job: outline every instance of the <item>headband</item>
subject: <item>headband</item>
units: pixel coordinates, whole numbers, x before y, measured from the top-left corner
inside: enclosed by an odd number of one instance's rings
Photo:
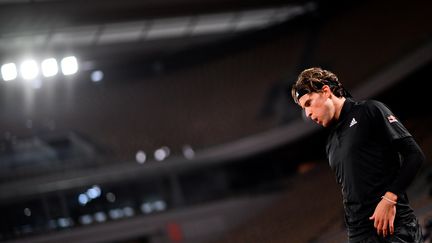
[[[325,83],[321,82],[320,83],[316,83],[315,87],[318,89],[321,89],[324,85],[328,85],[330,88],[334,87],[338,87],[340,84],[338,82],[330,80],[324,80]],[[304,88],[296,90],[295,94],[296,96],[296,100],[298,101],[302,96],[311,92],[310,90],[306,88]],[[342,85],[343,96],[352,98],[352,96]]]

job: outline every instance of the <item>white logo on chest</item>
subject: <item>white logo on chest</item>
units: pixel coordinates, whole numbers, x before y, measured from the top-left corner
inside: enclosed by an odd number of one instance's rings
[[[349,127],[351,127],[355,125],[356,123],[357,125],[357,122],[355,118],[353,118],[350,123]]]

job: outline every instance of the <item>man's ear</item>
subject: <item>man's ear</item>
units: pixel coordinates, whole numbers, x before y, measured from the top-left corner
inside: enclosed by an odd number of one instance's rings
[[[321,90],[326,94],[328,98],[330,98],[332,94],[332,92],[329,86],[328,85],[324,85]]]

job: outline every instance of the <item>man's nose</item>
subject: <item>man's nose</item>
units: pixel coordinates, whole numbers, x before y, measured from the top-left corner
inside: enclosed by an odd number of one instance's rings
[[[306,116],[311,119],[312,117],[312,112],[310,110],[306,109],[305,112]]]

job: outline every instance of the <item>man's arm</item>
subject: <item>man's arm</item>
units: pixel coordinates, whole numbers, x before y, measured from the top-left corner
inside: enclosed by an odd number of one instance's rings
[[[414,137],[407,137],[395,140],[392,144],[393,148],[401,154],[402,158],[402,164],[398,175],[396,179],[389,189],[389,191],[397,195],[405,191],[414,179],[414,178],[425,159],[424,154],[419,146],[413,138]]]
[[[376,208],[373,215],[369,219],[374,221],[374,226],[377,230],[378,235],[382,235],[385,237],[386,235],[394,233],[394,222],[396,214],[396,207],[398,195],[406,190],[413,180],[425,158],[425,157],[421,149],[412,137],[408,136],[394,141],[393,145],[395,150],[401,154],[402,158],[402,164],[397,177],[393,184],[391,186],[388,192],[383,195],[382,199]]]

